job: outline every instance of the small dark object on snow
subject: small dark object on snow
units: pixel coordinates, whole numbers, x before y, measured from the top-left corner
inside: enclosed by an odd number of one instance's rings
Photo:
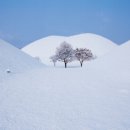
[[[7,73],[11,73],[11,70],[7,69],[6,72]]]

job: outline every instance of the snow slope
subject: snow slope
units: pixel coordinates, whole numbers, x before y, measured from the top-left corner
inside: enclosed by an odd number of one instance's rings
[[[41,60],[46,64],[53,64],[51,63],[50,62],[50,56],[54,55],[55,53],[56,48],[60,45],[59,44],[65,41],[69,43],[75,48],[80,47],[78,48],[84,47],[90,49],[93,53],[95,55],[98,57],[99,57],[105,54],[111,50],[112,49],[116,47],[117,47],[117,45],[111,41],[103,37],[93,34],[88,33],[86,34],[82,34],[68,37],[58,36],[51,36],[41,39],[29,44],[30,45],[25,46],[22,50],[28,54],[34,57],[40,57]]]
[[[118,70],[122,71],[122,74],[124,70],[126,72],[124,73],[129,73],[130,71],[130,41],[127,42],[114,49],[112,49],[114,50],[110,52],[98,59],[94,61],[93,62],[90,66],[93,67],[91,66],[95,67],[95,64],[98,64],[97,68],[98,66],[98,70],[100,66],[101,68],[99,69],[103,70],[103,68],[106,72],[108,69],[110,73],[111,70],[111,73],[115,71],[116,72]]]
[[[13,73],[23,72],[29,70],[33,68],[37,68],[43,65],[37,61],[35,61],[37,60],[24,53],[20,50],[16,48],[10,44],[2,40],[0,40],[0,79],[1,81],[2,77],[7,76],[7,75],[6,71],[9,70]]]
[[[47,67],[49,68],[41,68],[24,73],[15,75],[6,82],[1,82],[0,95],[0,129],[3,130],[130,130],[130,64],[130,42],[120,46],[113,51],[98,59],[88,64],[84,64],[83,68],[78,67],[76,68],[70,68],[65,69],[56,67],[56,68]]]

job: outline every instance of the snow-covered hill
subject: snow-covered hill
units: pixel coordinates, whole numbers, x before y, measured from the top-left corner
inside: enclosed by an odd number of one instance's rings
[[[88,64],[84,64],[83,68],[78,67],[76,68],[69,68],[65,69],[56,67],[41,68],[20,74],[12,76],[8,81],[0,83],[0,129],[3,130],[129,130],[130,128],[130,62],[130,42],[127,43],[116,48],[111,52],[110,52],[98,59]]]
[[[65,41],[69,43],[75,48],[80,47],[78,48],[84,47],[90,49],[93,53],[95,55],[98,57],[99,57],[107,53],[113,49],[113,48],[117,47],[117,45],[111,41],[101,36],[93,34],[88,33],[86,34],[82,34],[68,37],[58,36],[51,36],[41,39],[29,44],[30,45],[25,46],[22,50],[28,54],[34,57],[40,57],[40,58],[43,62],[43,63],[47,64],[51,64],[49,58],[54,54],[56,49],[59,45],[61,43]]]
[[[0,40],[0,81],[2,78],[3,77],[8,75],[6,71],[8,71],[8,70],[12,72],[13,73],[23,72],[29,70],[30,70],[34,68],[37,68],[43,65],[40,63],[35,59],[28,55],[24,53],[20,50],[16,48],[10,44],[2,40]]]
[[[122,70],[124,71],[125,69],[130,71],[130,41],[127,42],[114,49],[105,55],[98,59],[94,61],[93,62],[90,66],[92,67],[93,65],[95,68],[95,64],[98,64],[97,67],[101,67],[101,69],[105,69],[107,72],[107,68],[109,71],[113,70],[111,71],[116,70],[114,71],[119,70],[121,71]]]

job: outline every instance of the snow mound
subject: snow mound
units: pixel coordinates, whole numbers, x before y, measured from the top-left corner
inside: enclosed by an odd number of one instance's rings
[[[33,69],[34,68],[36,68],[42,66],[42,64],[37,61],[37,60],[26,54],[20,50],[16,48],[10,44],[2,40],[0,40],[0,79],[6,75],[8,74],[6,73],[15,73],[22,72]]]
[[[48,58],[54,54],[56,49],[59,45],[61,43],[65,41],[69,43],[75,48],[79,48],[84,47],[90,49],[93,53],[95,55],[98,57],[99,57],[107,53],[114,48],[118,46],[117,45],[111,41],[101,36],[95,34],[85,33],[87,34],[82,34],[68,37],[60,36],[51,36],[41,39],[29,44],[30,45],[25,46],[22,50],[33,57],[38,57],[46,64],[50,64],[50,59]]]
[[[124,71],[126,68],[127,72],[130,72],[130,41],[127,42],[121,45],[117,48],[113,49],[113,51],[111,51],[105,55],[98,59],[92,62],[94,62],[94,63],[90,65],[95,67],[95,64],[98,64],[98,67],[103,67],[100,69],[104,69],[103,68],[107,70],[107,68],[110,72],[111,70],[114,71],[118,71],[116,70]]]

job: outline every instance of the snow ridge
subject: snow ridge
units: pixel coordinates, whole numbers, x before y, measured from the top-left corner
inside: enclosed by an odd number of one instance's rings
[[[43,62],[44,63],[48,65],[51,64],[50,61],[49,57],[53,55],[55,53],[55,49],[59,46],[59,44],[65,41],[69,43],[75,48],[80,48],[82,47],[90,49],[95,56],[99,57],[107,53],[114,48],[118,46],[117,45],[111,41],[101,36],[95,34],[87,33],[86,34],[82,34],[68,37],[60,36],[51,36],[44,38],[41,39],[33,42],[21,49],[25,52],[33,57],[39,57]]]

